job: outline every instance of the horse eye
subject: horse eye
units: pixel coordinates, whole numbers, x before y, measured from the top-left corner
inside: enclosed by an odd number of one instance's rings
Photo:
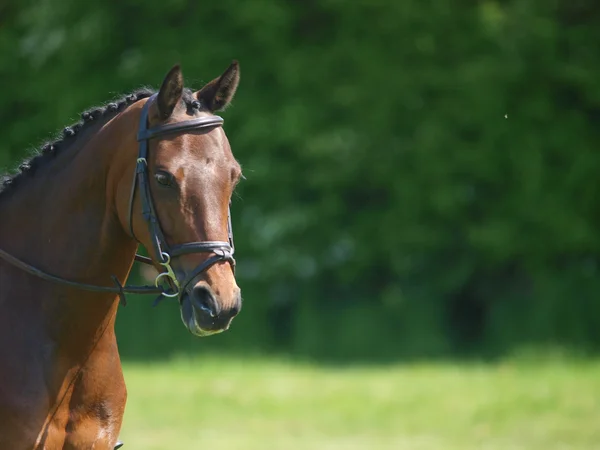
[[[171,174],[169,174],[162,172],[160,172],[155,175],[155,178],[159,184],[165,186],[169,187],[173,185],[173,178]]]

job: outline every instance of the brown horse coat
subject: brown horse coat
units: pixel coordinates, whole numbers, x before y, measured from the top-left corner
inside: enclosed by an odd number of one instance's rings
[[[114,329],[119,297],[115,294],[95,293],[42,280],[0,259],[0,449],[15,450],[46,449],[112,449],[118,441],[127,395]],[[140,91],[110,105],[83,113],[83,122],[65,130],[60,141],[44,146],[43,153],[22,166],[22,172],[6,181],[0,193],[0,248],[43,271],[70,280],[109,287],[112,274],[124,285],[131,269],[139,242],[150,249],[150,237],[136,196],[133,217],[129,217],[129,201],[138,148],[136,136],[141,111],[151,92]],[[172,244],[200,241],[226,241],[229,199],[242,173],[221,127],[205,132],[188,131],[152,141],[149,161],[150,189],[165,238]],[[184,322],[193,334],[204,335],[225,330],[241,306],[240,292],[229,264],[223,260],[199,275],[180,298]],[[235,61],[223,74],[195,93],[185,89],[178,65],[170,71],[148,112],[151,127],[211,114],[228,106],[239,83],[239,68]],[[183,279],[207,258],[207,254],[189,254],[172,263],[177,279]],[[128,230],[131,219],[133,234]]]

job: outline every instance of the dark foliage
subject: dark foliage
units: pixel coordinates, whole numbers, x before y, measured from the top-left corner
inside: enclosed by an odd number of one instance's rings
[[[277,349],[315,357],[360,358],[440,355],[468,351],[505,352],[521,345],[557,345],[593,351],[600,349],[600,155],[598,148],[600,25],[595,2],[500,1],[458,2],[449,0],[286,2],[275,0],[244,6],[233,0],[206,3],[146,1],[80,3],[75,0],[50,1],[53,7],[40,14],[38,2],[27,0],[5,10],[0,36],[0,74],[7,88],[0,99],[0,164],[18,161],[31,143],[67,121],[71,114],[115,91],[126,91],[144,82],[158,85],[173,62],[180,62],[188,84],[200,88],[236,57],[245,71],[233,107],[226,112],[225,129],[247,176],[232,207],[238,257],[238,278],[247,304],[230,331],[202,346],[184,334],[175,307],[160,315],[143,301],[133,302],[119,314],[119,334],[124,355],[150,355],[165,351],[202,348]]]

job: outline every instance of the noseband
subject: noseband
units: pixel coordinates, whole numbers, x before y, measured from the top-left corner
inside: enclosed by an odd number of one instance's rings
[[[155,280],[155,285],[158,289],[163,278],[170,282],[173,291],[163,291],[162,295],[166,297],[177,297],[183,293],[194,278],[215,264],[221,261],[228,261],[235,271],[234,248],[230,214],[228,210],[228,242],[218,241],[191,242],[177,245],[169,246],[161,229],[150,190],[148,164],[149,140],[188,130],[205,130],[221,126],[225,120],[219,116],[213,115],[184,121],[147,128],[149,106],[156,97],[155,93],[145,104],[142,110],[137,138],[139,145],[139,150],[134,178],[129,203],[129,231],[136,240],[133,228],[133,214],[136,190],[139,189],[143,217],[148,227],[154,256],[158,262],[166,270],[158,275]],[[179,282],[171,266],[172,259],[183,255],[196,253],[207,253],[211,255],[191,272],[181,284]],[[136,260],[148,264],[153,264],[153,260],[136,254]]]
[[[150,104],[156,98],[156,93],[147,100],[142,109],[137,137],[139,149],[129,203],[129,230],[133,238],[137,240],[133,231],[133,213],[136,190],[139,188],[143,218],[147,224],[151,239],[152,249],[157,262],[166,270],[157,275],[154,286],[122,286],[114,274],[111,278],[116,286],[99,286],[71,281],[45,272],[22,261],[0,248],[0,258],[24,271],[47,281],[89,291],[118,294],[122,305],[126,305],[125,294],[159,294],[155,304],[164,297],[171,298],[181,296],[196,277],[220,261],[228,261],[235,272],[234,247],[230,213],[228,210],[228,242],[214,241],[192,242],[169,246],[161,229],[150,190],[148,164],[149,140],[190,130],[205,130],[221,126],[224,121],[221,117],[214,115],[148,128],[148,113]],[[210,256],[185,277],[183,282],[179,282],[171,266],[172,258],[195,253],[206,253]],[[135,259],[145,264],[154,265],[153,259],[136,254]],[[163,279],[171,284],[171,289],[167,290],[160,285]]]

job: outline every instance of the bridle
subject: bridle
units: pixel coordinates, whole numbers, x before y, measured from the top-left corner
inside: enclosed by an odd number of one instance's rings
[[[154,284],[158,288],[163,277],[175,288],[171,292],[163,291],[162,295],[167,298],[180,296],[187,288],[193,279],[216,263],[223,261],[228,261],[235,272],[234,247],[230,214],[228,210],[228,242],[218,241],[191,242],[172,246],[168,245],[160,226],[150,191],[148,164],[149,140],[171,134],[189,130],[209,129],[220,126],[225,122],[222,117],[214,115],[202,117],[184,121],[147,128],[149,106],[156,96],[155,93],[145,104],[142,110],[137,138],[139,145],[139,150],[129,203],[129,230],[132,237],[136,240],[133,228],[133,214],[136,189],[139,189],[143,216],[149,231],[155,258],[165,271],[158,274]],[[172,258],[194,253],[208,253],[212,255],[190,273],[184,281],[180,284],[171,266]],[[153,264],[152,260],[136,254],[136,260],[148,264]]]
[[[169,246],[161,229],[150,190],[148,160],[150,140],[172,134],[192,130],[201,130],[214,128],[222,125],[224,121],[222,117],[213,115],[148,128],[148,113],[151,102],[155,99],[156,93],[147,100],[142,109],[137,136],[139,144],[138,155],[129,203],[128,227],[132,237],[138,241],[133,231],[133,213],[136,190],[139,190],[143,217],[148,227],[152,243],[152,248],[156,262],[166,270],[157,275],[154,286],[121,285],[116,276],[110,276],[116,286],[98,286],[69,280],[50,274],[22,261],[0,248],[0,258],[28,273],[48,281],[84,290],[118,294],[122,305],[126,305],[125,294],[159,294],[154,304],[165,298],[180,297],[186,291],[192,280],[218,262],[227,261],[235,272],[234,246],[230,212],[228,210],[228,242],[220,241],[208,241],[192,242]],[[211,255],[185,277],[183,282],[179,282],[171,266],[172,259],[180,256],[195,253],[207,253]],[[145,264],[154,265],[153,259],[137,254],[135,260]],[[166,290],[161,284],[164,278],[171,286]]]

